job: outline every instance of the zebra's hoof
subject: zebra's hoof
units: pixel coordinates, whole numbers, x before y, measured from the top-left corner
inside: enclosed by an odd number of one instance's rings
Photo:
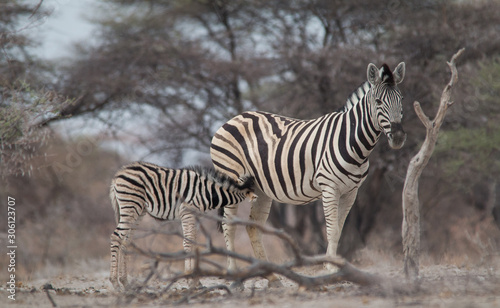
[[[324,266],[324,270],[329,274],[333,274],[338,272],[339,270],[340,269],[336,266],[330,263],[325,263]]]
[[[277,280],[268,281],[268,288],[282,288],[285,286],[282,283],[279,279],[275,279]]]
[[[128,285],[129,285],[127,277],[120,277],[119,280],[121,283],[123,287],[123,289],[127,289]]]
[[[231,290],[236,291],[240,291],[240,292],[244,291],[244,284],[240,281],[233,281],[235,282],[231,283],[230,288]]]
[[[114,281],[111,282],[113,287],[116,292],[120,292],[122,291],[122,287],[121,286],[118,282],[118,280]]]
[[[198,280],[193,280],[188,283],[190,289],[198,290],[202,290],[207,288]]]

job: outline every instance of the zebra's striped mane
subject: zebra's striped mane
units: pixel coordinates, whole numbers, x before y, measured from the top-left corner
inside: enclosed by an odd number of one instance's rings
[[[391,85],[395,85],[395,82],[393,74],[387,64],[384,63],[381,68],[380,70],[381,82],[385,84]]]
[[[371,87],[371,84],[367,81],[364,82],[364,83],[359,86],[356,90],[351,93],[343,106],[336,111],[338,112],[346,112],[349,110],[359,102],[366,94]]]
[[[346,112],[358,103],[366,94],[371,87],[371,84],[367,80],[356,89],[356,90],[351,93],[345,103],[337,112]],[[394,86],[395,82],[393,74],[387,64],[384,63],[380,69],[380,73],[381,83]]]
[[[232,178],[212,168],[196,165],[192,166],[189,166],[183,169],[191,170],[196,172],[202,176],[207,178],[209,180],[215,182],[229,190],[237,189],[238,190],[252,189],[254,184],[254,178],[251,176],[246,176],[242,178],[242,184],[240,184]]]

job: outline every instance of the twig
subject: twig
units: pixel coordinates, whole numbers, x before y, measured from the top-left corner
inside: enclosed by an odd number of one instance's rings
[[[229,288],[225,285],[215,285],[217,286],[208,287],[203,289],[199,292],[194,294],[189,293],[181,299],[173,303],[175,305],[183,304],[184,303],[188,303],[189,301],[190,300],[203,295],[214,290],[224,290],[229,294],[227,295],[231,295],[232,293]]]
[[[157,269],[159,264],[159,260],[157,258],[154,263],[151,267],[150,273],[148,275],[144,280],[142,284],[135,288],[134,292],[129,293],[126,297],[125,305],[129,305],[136,296],[138,294],[144,289],[149,281],[154,275],[156,272],[157,274]]]
[[[295,240],[283,230],[270,227],[253,221],[247,220],[243,220],[239,218],[235,217],[229,220],[222,217],[208,214],[206,213],[198,212],[195,214],[199,217],[203,217],[230,225],[241,225],[254,227],[258,229],[265,234],[270,234],[275,236],[279,238],[289,245],[294,256],[299,264],[302,257],[302,253],[300,248]]]
[[[40,0],[39,2],[34,9],[28,19],[30,19],[36,14],[38,10],[41,6],[43,2],[43,0]]]
[[[56,303],[49,292],[51,290],[55,290],[53,286],[49,283],[46,283],[43,287],[43,289],[45,292],[48,298],[52,305],[52,307],[57,307],[57,305]]]

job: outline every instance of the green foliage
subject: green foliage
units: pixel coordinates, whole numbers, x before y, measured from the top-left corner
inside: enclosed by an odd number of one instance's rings
[[[478,75],[472,82],[476,89],[476,96],[488,110],[496,112],[500,112],[500,99],[499,101],[500,93],[500,57],[497,57],[490,60],[487,60],[480,63],[480,69]]]
[[[500,126],[493,124],[486,127],[472,129],[462,128],[456,130],[444,132],[440,135],[436,149],[436,154],[443,157],[443,168],[448,176],[453,177],[461,173],[474,174],[478,177],[487,177],[498,176],[500,173]]]
[[[461,113],[469,119],[470,125],[460,127],[454,130],[441,131],[435,153],[444,175],[460,187],[469,187],[484,180],[488,181],[500,177],[500,121],[500,102],[498,98],[500,94],[500,58],[496,57],[479,63],[479,70],[471,81],[475,93],[473,98],[462,104],[473,104],[468,110],[466,105]]]
[[[22,135],[22,126],[23,122],[22,117],[22,113],[17,110],[14,107],[10,106],[5,108],[0,109],[0,141],[3,145],[6,142],[11,142],[21,137]]]
[[[72,101],[59,96],[52,91],[38,90],[33,89],[27,82],[23,81],[13,82],[10,88],[4,88],[2,92],[4,99],[0,105],[0,177],[3,178],[10,174],[31,175],[33,167],[30,161],[33,159],[33,155],[39,146],[43,145],[49,136],[48,131],[43,128],[44,119],[57,117],[58,113],[66,106],[72,103]]]
[[[48,135],[46,130],[40,129],[40,124],[44,122],[45,118],[55,116],[65,100],[61,100],[53,91],[46,91],[43,85],[48,83],[46,73],[49,69],[32,55],[29,48],[35,45],[35,39],[27,35],[27,30],[45,17],[48,12],[35,3],[29,4],[24,1],[11,1],[7,4],[0,4],[0,146],[0,178],[4,179],[7,175],[16,174],[30,174],[33,169],[31,161],[38,145],[42,143]]]

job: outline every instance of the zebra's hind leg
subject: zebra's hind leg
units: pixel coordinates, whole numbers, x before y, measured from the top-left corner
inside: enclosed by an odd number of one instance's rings
[[[234,241],[235,241],[235,237],[236,225],[223,223],[222,225],[226,247],[230,252],[235,252]],[[224,219],[230,221],[236,217],[238,209],[238,205],[232,205],[224,207]],[[235,259],[231,257],[227,257],[227,263],[228,271],[236,271],[237,269],[236,263]]]
[[[115,290],[120,291],[122,290],[121,285],[126,288],[128,284],[127,273],[127,269],[126,248],[128,241],[128,237],[131,231],[130,229],[124,230],[117,227],[111,236],[111,258],[110,277],[110,281],[115,289]]]
[[[140,222],[145,214],[144,210],[139,214],[141,215],[134,214],[130,222],[124,225],[128,224],[129,228],[124,234],[123,243],[121,247],[120,256],[120,262],[121,266],[118,267],[119,273],[119,280],[125,288],[128,286],[127,256],[127,247],[129,242],[132,237],[135,228]]]
[[[265,195],[264,193],[256,191],[258,197],[256,202],[252,203],[250,215],[250,219],[260,224],[264,225],[269,215],[272,202],[272,199]],[[257,227],[248,225],[246,229],[250,239],[254,253],[256,258],[263,260],[267,260],[267,257],[265,249],[263,245],[262,237],[262,233]],[[268,287],[273,288],[279,287],[283,287],[283,285],[278,277],[273,274],[269,274],[266,278],[268,281]]]
[[[116,230],[111,234],[110,240],[111,244],[111,251],[110,274],[110,281],[114,288],[118,291],[120,290],[120,285],[118,279],[118,270],[120,263],[120,257],[121,251],[122,241]]]
[[[181,222],[183,233],[183,247],[186,254],[190,254],[192,251],[192,247],[196,240],[196,233],[197,233],[195,221],[195,214],[191,211],[196,211],[197,209],[188,205],[183,204],[183,210],[181,210]],[[185,258],[185,274],[193,274],[195,267],[195,260],[192,258]],[[202,287],[202,286],[198,278],[194,277],[188,280],[189,287]]]
[[[111,257],[110,280],[114,288],[118,291],[122,290],[120,283],[124,288],[128,286],[127,271],[127,265],[126,248],[133,229],[140,221],[144,214],[143,209],[127,208],[122,207],[120,210],[119,222],[116,229],[114,231],[111,236]]]
[[[127,288],[128,284],[127,271],[127,260],[126,249],[128,242],[128,234],[125,239],[124,237],[123,243],[120,250],[119,257],[119,262],[120,266],[118,268],[118,277],[120,282],[124,288]],[[130,229],[129,232],[130,234]]]

